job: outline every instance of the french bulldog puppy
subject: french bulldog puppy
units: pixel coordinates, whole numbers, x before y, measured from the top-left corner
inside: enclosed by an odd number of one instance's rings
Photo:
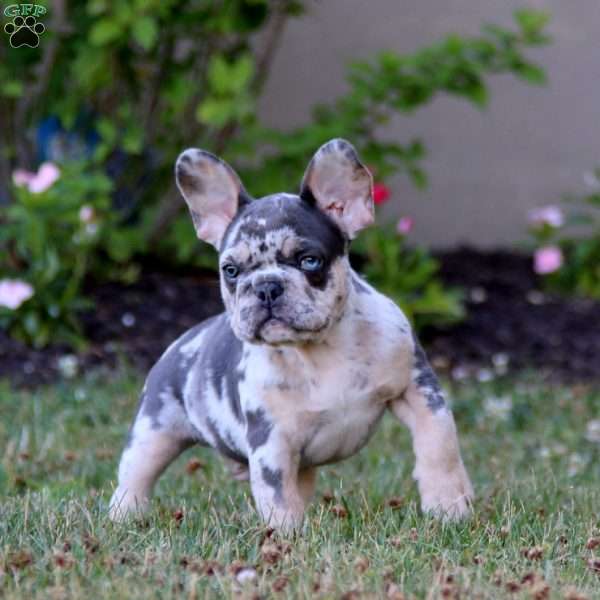
[[[299,526],[315,485],[317,467],[344,459],[358,452],[371,437],[384,413],[389,410],[411,431],[416,462],[413,474],[418,483],[423,511],[454,520],[468,515],[474,492],[462,461],[453,417],[434,374],[402,311],[387,297],[379,293],[351,269],[348,258],[349,240],[374,220],[372,178],[349,142],[337,138],[320,147],[304,174],[299,195],[279,193],[253,200],[234,171],[224,161],[203,150],[187,149],[176,162],[176,182],[189,207],[198,237],[218,248],[222,297],[226,311],[193,327],[172,344],[149,373],[119,466],[118,485],[110,504],[110,516],[117,520],[147,507],[155,480],[180,453],[194,444],[210,446],[235,463],[238,478],[248,477],[259,514],[268,525],[290,531]]]

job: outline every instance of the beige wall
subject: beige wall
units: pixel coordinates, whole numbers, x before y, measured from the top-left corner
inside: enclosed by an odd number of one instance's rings
[[[390,181],[398,211],[416,217],[415,239],[438,246],[467,242],[485,246],[510,244],[523,239],[525,215],[530,207],[556,201],[564,191],[583,189],[583,173],[600,162],[600,0],[531,0],[527,5],[551,11],[553,18],[550,30],[555,43],[530,54],[546,66],[550,81],[546,88],[533,87],[505,75],[491,79],[491,104],[483,113],[462,101],[441,98],[411,117],[398,117],[384,134],[401,142],[420,135],[430,150],[426,164],[431,183],[426,191],[416,191],[403,176]],[[510,0],[323,0],[310,3],[309,13],[288,26],[268,84],[261,111],[268,124],[284,128],[304,123],[314,102],[327,102],[345,91],[344,65],[354,59],[364,59],[384,47],[407,53],[448,33],[476,34],[484,21],[510,25],[512,11],[525,3]]]

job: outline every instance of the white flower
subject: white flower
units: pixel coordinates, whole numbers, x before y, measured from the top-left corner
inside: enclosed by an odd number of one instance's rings
[[[85,205],[80,208],[79,214],[79,218],[81,222],[86,223],[90,223],[94,219],[95,213],[92,207],[88,205]]]
[[[494,375],[492,371],[486,368],[482,368],[477,371],[477,375],[476,376],[478,381],[481,382],[486,382],[490,381],[494,379]]]
[[[87,237],[91,238],[95,236],[98,232],[98,225],[95,223],[88,223],[85,228],[85,232]]]
[[[34,288],[29,283],[19,280],[4,279],[0,281],[0,306],[4,306],[12,310],[16,309],[33,296],[34,292]]]
[[[569,456],[569,461],[567,471],[568,477],[573,477],[579,473],[586,465],[586,459],[582,455],[577,453],[574,453]]]
[[[538,207],[531,210],[528,215],[528,220],[532,226],[541,226],[546,224],[556,228],[561,227],[564,223],[564,215],[562,210],[559,206],[549,205],[548,206]]]
[[[257,573],[255,569],[250,567],[243,567],[236,575],[236,579],[238,583],[243,584],[256,580],[257,576]]]
[[[539,454],[540,458],[545,459],[550,458],[552,454],[550,449],[547,447],[541,447],[539,450]]]
[[[79,366],[78,358],[74,355],[65,355],[59,358],[58,363],[58,369],[63,377],[68,378],[73,378],[77,374]]]
[[[499,375],[503,375],[507,373],[510,360],[509,354],[503,353],[497,353],[492,356],[492,362],[495,372]]]
[[[588,422],[586,428],[585,438],[590,442],[595,443],[600,443],[600,419],[595,419]]]
[[[499,397],[493,396],[484,399],[484,411],[490,416],[499,420],[508,420],[513,406],[511,397],[505,396]]]

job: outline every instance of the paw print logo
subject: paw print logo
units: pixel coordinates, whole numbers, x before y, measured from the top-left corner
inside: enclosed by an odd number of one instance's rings
[[[27,46],[31,48],[36,48],[39,44],[39,37],[45,30],[45,26],[33,16],[30,15],[25,18],[21,16],[16,16],[13,21],[6,24],[4,28],[5,33],[10,34],[10,43],[11,47],[16,48],[23,46]]]

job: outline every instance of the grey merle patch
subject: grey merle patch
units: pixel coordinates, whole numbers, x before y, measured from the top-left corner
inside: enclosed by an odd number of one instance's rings
[[[272,469],[265,465],[261,464],[262,477],[266,484],[273,488],[275,492],[275,497],[276,501],[281,502],[283,497],[282,493],[283,487],[283,477],[281,469]]]
[[[249,411],[246,413],[247,427],[248,434],[247,435],[248,442],[253,452],[254,451],[267,442],[271,432],[273,425],[266,416],[264,409],[260,408],[254,411]]]
[[[226,394],[232,413],[239,422],[243,422],[239,393],[239,383],[244,377],[243,373],[238,369],[242,356],[242,343],[234,334],[226,317],[222,314],[219,318],[221,320],[220,327],[216,328],[211,340],[212,346],[211,351],[207,358],[207,365],[210,369],[211,382],[221,399]]]
[[[427,359],[425,352],[416,338],[414,338],[415,348],[415,360],[414,367],[417,372],[415,379],[416,384],[426,397],[427,401],[427,406],[434,412],[445,406],[445,399],[437,378]]]

